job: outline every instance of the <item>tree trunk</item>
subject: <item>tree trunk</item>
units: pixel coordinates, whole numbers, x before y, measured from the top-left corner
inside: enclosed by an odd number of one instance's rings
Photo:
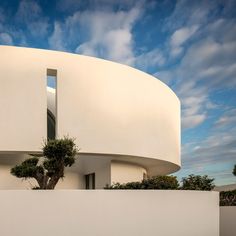
[[[44,182],[44,175],[40,173],[36,173],[35,177],[34,177],[38,183],[40,189],[45,189]]]
[[[49,181],[46,189],[54,189],[56,185],[61,177],[58,175],[54,175],[56,176],[52,176]]]
[[[62,161],[59,165],[59,172],[51,177],[49,181],[48,180],[47,189],[54,189],[60,178],[62,178],[64,175],[64,162]]]

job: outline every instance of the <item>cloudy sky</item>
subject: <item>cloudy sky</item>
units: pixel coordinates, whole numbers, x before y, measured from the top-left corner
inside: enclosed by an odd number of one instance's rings
[[[190,0],[182,0],[178,1],[170,0],[113,0],[49,0],[24,0],[20,1],[12,0],[0,0],[0,44],[32,47],[65,51],[94,56],[126,64],[137,68],[155,76],[170,86],[178,95],[182,104],[182,170],[175,174],[180,178],[189,174],[207,174],[215,179],[217,185],[235,183],[236,179],[232,174],[233,167],[236,162],[236,10],[236,0]]]

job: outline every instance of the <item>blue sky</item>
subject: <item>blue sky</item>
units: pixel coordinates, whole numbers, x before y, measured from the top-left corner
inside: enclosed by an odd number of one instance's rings
[[[170,86],[180,98],[182,105],[182,168],[176,175],[180,178],[189,174],[207,174],[215,179],[217,185],[235,183],[236,179],[232,174],[233,167],[236,162],[236,10],[236,0],[197,0],[182,0],[178,1],[168,0],[157,1],[147,0],[90,0],[86,1],[78,0],[53,0],[49,1],[26,0],[18,1],[0,0],[0,44],[32,47],[65,51],[94,56],[126,64],[137,68],[155,76]]]

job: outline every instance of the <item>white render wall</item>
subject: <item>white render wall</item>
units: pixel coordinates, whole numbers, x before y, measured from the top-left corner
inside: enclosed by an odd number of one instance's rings
[[[218,193],[214,192],[187,191],[133,190],[128,191],[120,190],[77,190],[31,191],[13,190],[11,191],[0,191],[0,234],[5,236],[49,236],[66,236],[64,235],[76,236],[80,235],[85,236],[155,236],[159,235],[164,236],[219,236],[219,216]]]
[[[9,152],[13,153],[22,152],[36,152],[40,151],[43,139],[46,138],[47,94],[46,83],[47,69],[57,69],[57,133],[60,137],[67,135],[75,138],[82,153],[113,157],[112,160],[123,159],[122,161],[132,162],[144,166],[152,175],[172,173],[180,168],[180,102],[172,90],[160,81],[152,76],[130,67],[123,65],[95,58],[73,54],[53,51],[5,46],[0,46],[0,108],[1,112],[0,121],[0,153]]]
[[[220,207],[220,236],[235,236],[236,234],[236,206],[224,206]]]
[[[122,162],[113,162],[115,161],[111,162],[111,184],[116,183],[124,183],[131,182],[142,181],[145,173],[146,176],[147,172],[146,169],[140,166],[133,164]]]
[[[0,137],[0,152],[31,151],[39,150],[42,142],[46,135],[47,124],[46,121],[47,110],[46,108],[47,104],[46,79],[46,69],[43,67],[37,67],[37,58],[32,58],[30,54],[24,53],[21,50],[14,53],[14,47],[10,47],[0,46],[0,109],[1,113],[0,118],[0,128],[1,132]]]

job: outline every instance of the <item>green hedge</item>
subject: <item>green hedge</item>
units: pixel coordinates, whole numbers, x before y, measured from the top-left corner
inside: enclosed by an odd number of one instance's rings
[[[214,184],[213,183],[214,179],[209,178],[207,175],[202,176],[198,175],[189,175],[189,176],[182,179],[182,186],[180,187],[176,176],[157,176],[145,179],[140,182],[131,182],[123,184],[117,183],[113,184],[110,186],[106,186],[105,189],[170,189],[177,190],[175,189],[188,190],[194,190],[209,191],[213,189],[214,188]]]
[[[179,185],[176,177],[174,176],[157,176],[146,179],[145,179],[140,182],[131,182],[124,184],[116,183],[110,186],[106,186],[105,189],[178,189],[179,187]]]

